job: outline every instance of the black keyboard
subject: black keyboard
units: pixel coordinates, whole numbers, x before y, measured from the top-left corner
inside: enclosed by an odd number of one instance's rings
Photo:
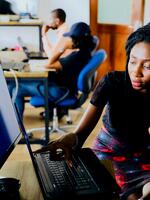
[[[98,200],[119,199],[118,196],[120,189],[113,178],[106,169],[100,162],[94,153],[88,148],[82,148],[78,153],[78,155],[74,154],[73,159],[73,164],[71,168],[65,160],[54,161],[48,152],[42,153],[33,153],[35,162],[34,163],[43,195],[45,200],[66,200],[69,195],[71,200],[85,200],[89,199]]]
[[[86,193],[94,193],[97,191],[99,191],[99,188],[95,182],[92,177],[87,170],[80,158],[76,156],[77,157],[73,156],[73,160],[72,161],[73,163],[71,168],[65,160],[57,161],[51,160],[49,154],[41,153],[43,154],[40,154],[47,172],[48,173],[53,186],[54,186],[54,190],[56,190],[59,192],[71,191],[79,194]]]

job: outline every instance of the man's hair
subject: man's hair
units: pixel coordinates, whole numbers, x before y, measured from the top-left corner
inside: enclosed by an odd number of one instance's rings
[[[55,13],[56,17],[60,19],[61,22],[65,22],[66,20],[66,14],[64,10],[60,8],[56,9],[55,9],[51,11],[51,13]]]
[[[140,42],[145,42],[150,43],[150,23],[148,23],[148,24],[140,28],[135,31],[128,37],[125,48],[126,50],[127,61],[126,66],[128,65],[130,54],[131,50],[135,44],[139,43]]]

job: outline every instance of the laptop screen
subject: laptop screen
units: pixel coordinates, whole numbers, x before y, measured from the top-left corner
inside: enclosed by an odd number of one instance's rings
[[[17,38],[17,39],[20,46],[24,52],[28,60],[29,58],[30,60],[29,52],[28,48],[27,48],[22,39],[19,35]]]
[[[18,143],[21,137],[21,134],[19,126],[17,120],[14,108],[9,94],[5,78],[4,77],[3,71],[0,67],[0,93],[1,91],[0,100],[0,169],[12,151],[17,143]]]

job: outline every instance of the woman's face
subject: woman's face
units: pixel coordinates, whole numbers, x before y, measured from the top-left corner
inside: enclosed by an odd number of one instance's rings
[[[135,46],[131,49],[129,62],[128,65],[128,71],[131,82],[133,89],[134,89],[140,92],[144,93],[148,92],[148,89],[150,92],[150,43],[142,42],[138,42],[140,43],[135,44]]]

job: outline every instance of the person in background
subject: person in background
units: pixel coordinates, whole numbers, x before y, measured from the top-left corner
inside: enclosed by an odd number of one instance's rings
[[[44,67],[47,69],[54,69],[57,71],[52,76],[50,71],[49,82],[49,86],[48,90],[49,92],[48,97],[49,95],[49,101],[53,102],[57,100],[67,93],[68,95],[77,93],[77,79],[80,72],[88,62],[90,60],[92,51],[95,47],[95,45],[91,31],[89,25],[83,22],[79,22],[74,24],[73,24],[69,32],[64,33],[63,36],[69,38],[69,40],[65,40],[61,45],[61,48],[56,49],[53,52],[53,56],[50,57],[46,66]],[[18,90],[15,102],[18,109],[20,113],[21,117],[23,117],[24,107],[24,97],[28,96],[44,96],[44,86],[39,82],[35,81],[30,81],[27,83],[22,81],[19,85],[19,90]],[[64,55],[64,52],[69,49],[73,52],[68,55]],[[15,87],[13,90],[13,95],[15,92]]]
[[[42,39],[44,51],[45,51],[48,57],[50,57],[53,51],[55,51],[55,49],[59,48],[59,45],[64,41],[62,40],[66,40],[65,36],[64,38],[63,35],[64,33],[69,31],[69,28],[66,23],[66,14],[64,10],[60,8],[58,8],[51,11],[49,24],[43,25],[42,30]],[[53,45],[48,36],[48,32],[52,30],[56,30],[56,36],[57,38],[54,44]]]
[[[74,132],[61,137],[56,140],[51,142],[46,146],[36,151],[39,152],[50,150],[55,156],[57,149],[61,148],[64,152],[65,157],[70,164],[72,151],[81,148],[85,141],[92,131],[98,122],[102,114],[104,108],[105,108],[105,112],[103,116],[103,125],[93,144],[93,150],[99,159],[111,159],[114,167],[115,175],[116,180],[121,189],[120,198],[122,200],[137,200],[141,198],[141,200],[150,199],[150,23],[138,29],[129,36],[126,43],[126,56],[127,54],[126,69],[124,72],[114,71],[107,74],[98,82],[88,107],[77,128]],[[143,192],[143,198],[142,195],[142,190]]]
[[[63,9],[59,8],[58,8],[51,11],[50,16],[49,23],[43,25],[41,33],[42,37],[43,48],[45,52],[49,59],[53,58],[53,56],[58,48],[61,52],[61,47],[63,44],[64,43],[71,42],[66,40],[70,40],[62,35],[64,34],[64,33],[69,31],[69,28],[66,22],[66,13]],[[49,37],[48,34],[49,31],[55,31],[56,33],[56,39],[54,43],[51,42]],[[59,108],[58,113],[59,118],[61,118],[63,115],[64,112],[61,108],[60,110]],[[69,55],[67,54],[71,53],[71,49],[67,49],[65,53],[63,51],[63,54]],[[50,110],[49,113],[49,117],[52,118],[53,114],[53,110]],[[45,112],[41,112],[40,114],[41,118],[44,118],[45,116]]]

